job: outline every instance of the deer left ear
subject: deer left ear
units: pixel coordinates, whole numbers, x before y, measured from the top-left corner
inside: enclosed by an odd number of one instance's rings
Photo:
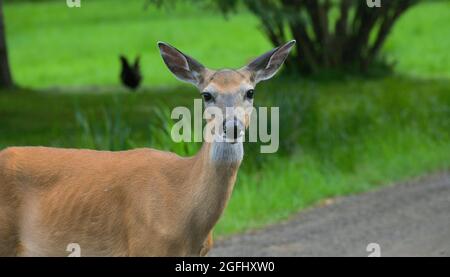
[[[191,57],[183,53],[174,47],[166,43],[162,42],[158,42],[159,49],[162,57],[166,65],[173,74],[179,79],[183,81],[191,83],[197,86],[199,86],[203,75],[207,69],[203,65]]]
[[[293,40],[260,56],[248,64],[245,69],[250,71],[254,76],[256,83],[265,80],[272,78],[280,68],[288,56],[293,46],[294,46],[297,41]]]

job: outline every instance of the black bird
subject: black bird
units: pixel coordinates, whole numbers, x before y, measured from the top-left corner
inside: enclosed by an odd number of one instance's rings
[[[129,88],[134,91],[135,90],[139,87],[140,83],[141,83],[142,77],[140,70],[140,56],[137,56],[135,60],[134,64],[130,65],[130,64],[125,56],[121,55],[120,58],[122,69],[121,67],[121,72],[120,77],[123,85]]]

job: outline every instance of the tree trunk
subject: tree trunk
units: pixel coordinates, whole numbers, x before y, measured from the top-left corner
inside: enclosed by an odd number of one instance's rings
[[[0,0],[0,88],[8,88],[13,87],[14,83],[13,82],[9,65],[7,50],[6,38],[5,31],[4,23],[3,8],[3,0]]]

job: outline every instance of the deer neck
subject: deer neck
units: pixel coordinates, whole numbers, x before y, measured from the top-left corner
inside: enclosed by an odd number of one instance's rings
[[[211,143],[205,142],[197,155],[193,158],[194,164],[191,173],[192,186],[191,191],[193,195],[192,210],[193,212],[190,219],[199,236],[204,236],[213,228],[226,206],[231,195],[235,182],[237,174],[243,155],[243,146],[241,142],[233,144],[222,142],[213,142]]]

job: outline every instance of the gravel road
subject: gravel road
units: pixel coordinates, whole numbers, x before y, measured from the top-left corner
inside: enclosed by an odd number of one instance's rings
[[[444,172],[383,188],[358,195],[329,200],[327,204],[304,211],[283,223],[221,240],[216,243],[210,256],[366,256],[375,252],[366,250],[369,243],[375,243],[379,245],[379,255],[384,256],[450,256],[450,172]]]

